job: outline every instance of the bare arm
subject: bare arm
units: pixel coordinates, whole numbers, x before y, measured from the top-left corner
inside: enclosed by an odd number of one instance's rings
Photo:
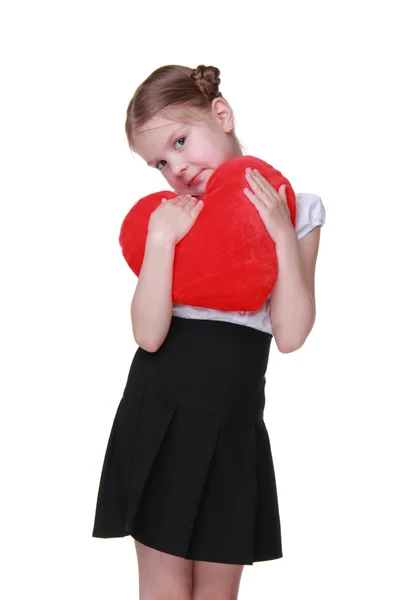
[[[131,305],[131,314],[133,333],[136,343],[145,350],[149,352],[156,352],[164,341],[168,333],[172,316],[172,290],[173,270],[176,244],[185,236],[194,224],[203,206],[203,202],[189,196],[178,196],[172,200],[163,202],[150,216],[144,256],[138,281]]]
[[[147,238],[144,257],[136,289],[131,304],[131,316],[134,339],[138,345],[148,352],[155,352],[162,344],[168,332],[172,316],[172,280],[175,251],[175,244],[169,237],[159,233],[149,234]]]
[[[276,245],[279,267],[279,275],[271,296],[271,303],[270,316],[273,333],[279,350],[284,353],[294,352],[302,346],[312,329],[315,321],[316,312],[315,303],[315,288],[314,277],[320,237],[320,226],[318,226],[298,241],[294,230],[280,240]]]

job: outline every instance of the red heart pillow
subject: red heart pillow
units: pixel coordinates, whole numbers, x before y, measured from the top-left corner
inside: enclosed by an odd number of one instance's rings
[[[173,275],[172,296],[173,302],[224,310],[241,310],[252,311],[259,310],[271,292],[278,276],[278,267],[275,245],[264,225],[256,208],[243,191],[244,187],[251,189],[245,177],[245,167],[256,168],[277,191],[281,184],[286,184],[286,196],[293,226],[296,218],[296,201],[295,194],[289,182],[281,173],[265,162],[252,156],[240,156],[225,161],[213,173],[207,182],[203,208],[191,230],[176,246]],[[126,261],[135,274],[139,276],[143,259],[150,215],[159,205],[162,198],[173,199],[179,194],[172,191],[161,191],[149,195],[139,200],[128,213],[122,223],[119,240]]]

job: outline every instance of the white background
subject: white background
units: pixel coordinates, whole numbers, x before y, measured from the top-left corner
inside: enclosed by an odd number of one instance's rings
[[[7,600],[37,596],[43,599],[137,598],[137,561],[132,538],[100,540],[91,537],[98,484],[108,436],[136,346],[130,328],[130,303],[137,280],[123,259],[118,242],[119,226],[136,199],[166,186],[162,176],[129,151],[124,131],[125,111],[135,88],[155,69],[164,64],[213,65],[221,69],[220,89],[235,111],[238,136],[249,154],[259,156],[286,174],[296,192],[313,192],[322,197],[328,218],[322,230],[316,277],[317,321],[305,345],[294,354],[280,354],[273,342],[267,376],[265,421],[270,435],[279,493],[284,559],[254,564],[243,571],[240,599],[302,600],[399,599],[399,528],[398,311],[399,151],[398,26],[394,16],[395,2],[315,1],[263,3],[199,2],[141,2],[72,0],[53,2],[3,2],[0,15],[1,73],[1,220],[1,508],[2,582]]]

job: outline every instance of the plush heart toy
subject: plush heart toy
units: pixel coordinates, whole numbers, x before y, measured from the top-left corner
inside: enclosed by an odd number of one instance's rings
[[[242,190],[246,187],[251,189],[245,177],[245,167],[257,169],[278,192],[280,184],[286,184],[286,193],[292,224],[295,225],[296,209],[296,196],[288,180],[278,171],[262,160],[251,156],[240,156],[225,161],[212,174],[207,182],[205,194],[202,198],[204,205],[195,223],[186,236],[176,245],[173,274],[172,295],[173,302],[223,310],[241,310],[252,311],[259,310],[271,292],[278,276],[278,267],[275,245],[265,227],[256,208]],[[135,274],[139,276],[143,259],[150,215],[160,204],[162,198],[172,199],[179,195],[173,191],[161,191],[149,195],[136,202],[123,221],[119,238],[124,258]]]

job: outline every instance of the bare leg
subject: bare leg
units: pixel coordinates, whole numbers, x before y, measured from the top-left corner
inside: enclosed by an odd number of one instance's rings
[[[158,551],[134,540],[136,549],[138,563],[139,577],[139,600],[191,600],[192,596],[192,583],[193,561]]]
[[[213,599],[224,600],[235,600],[238,598],[239,586],[244,565],[217,563],[195,560],[193,563],[193,591],[192,600],[209,600]]]

